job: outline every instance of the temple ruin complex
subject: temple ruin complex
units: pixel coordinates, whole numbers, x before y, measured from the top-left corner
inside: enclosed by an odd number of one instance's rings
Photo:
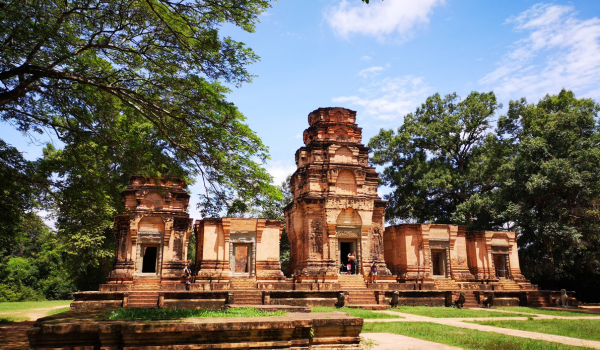
[[[441,224],[404,224],[385,227],[385,202],[377,195],[378,173],[369,164],[369,149],[362,144],[361,130],[356,123],[356,112],[343,108],[319,108],[308,115],[308,127],[303,133],[304,145],[295,154],[297,168],[291,178],[292,202],[285,209],[285,229],[291,246],[289,267],[284,275],[279,262],[280,242],[284,227],[280,221],[251,218],[206,218],[193,224],[187,212],[189,197],[182,180],[169,176],[156,179],[134,176],[121,196],[128,212],[115,216],[116,257],[114,267],[99,292],[76,292],[73,308],[109,306],[140,307],[189,307],[219,308],[227,304],[311,306],[334,306],[343,293],[346,305],[377,309],[388,308],[392,299],[403,305],[450,305],[459,293],[465,293],[466,306],[475,307],[492,294],[496,306],[548,306],[559,292],[540,291],[520,273],[516,233],[500,231],[470,231],[464,226]],[[192,231],[196,238],[194,275],[186,277],[183,270]],[[350,271],[345,268],[351,253],[356,257],[356,268]],[[372,283],[370,270],[373,264],[377,265],[378,279]],[[570,291],[570,304],[577,303]]]

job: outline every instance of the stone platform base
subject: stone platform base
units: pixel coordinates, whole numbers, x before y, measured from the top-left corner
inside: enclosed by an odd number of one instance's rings
[[[123,307],[132,308],[155,308],[218,309],[233,305],[272,306],[289,306],[306,308],[316,306],[335,306],[341,292],[346,295],[346,306],[354,306],[373,309],[384,309],[390,306],[395,294],[394,290],[374,290],[370,288],[346,291],[338,289],[334,290],[268,290],[184,291],[140,291],[120,292],[114,291],[74,293],[74,300],[71,305],[71,310],[87,310]],[[550,291],[515,291],[505,290],[501,291],[481,290],[398,290],[397,297],[398,305],[411,306],[449,306],[457,299],[462,291],[466,297],[465,307],[478,307],[493,294],[493,306],[520,306],[543,307],[552,306],[555,299],[560,296],[560,292]],[[568,292],[570,306],[577,306],[577,301],[572,292]]]
[[[297,306],[281,305],[226,305],[225,308],[226,309],[246,308],[251,307],[255,308],[261,311],[284,311],[296,313],[308,313],[312,312],[310,307]]]
[[[320,313],[289,313],[285,316],[245,318],[201,318],[177,320],[129,320],[111,321],[103,319],[100,312],[71,312],[39,319],[27,333],[31,349],[99,349],[110,350],[123,349],[154,350],[162,348],[175,349],[220,349],[224,350],[243,349],[293,349],[297,350],[320,349],[359,349],[360,335],[364,319],[349,316],[343,312]]]

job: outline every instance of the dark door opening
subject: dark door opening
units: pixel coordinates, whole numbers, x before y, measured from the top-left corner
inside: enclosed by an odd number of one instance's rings
[[[352,243],[348,242],[340,242],[340,256],[341,260],[340,262],[345,265],[348,263],[348,255],[351,253]]]
[[[142,273],[156,273],[157,248],[158,247],[144,247],[144,251],[142,269]]]
[[[493,257],[497,277],[500,278],[506,278],[507,274],[506,263],[507,256],[502,254],[494,254]]]

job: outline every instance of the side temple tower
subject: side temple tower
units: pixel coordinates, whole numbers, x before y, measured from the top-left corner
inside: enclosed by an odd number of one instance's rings
[[[116,240],[116,257],[114,267],[108,277],[108,284],[115,283],[125,284],[152,283],[161,285],[160,289],[170,289],[165,284],[174,283],[179,285],[187,254],[188,243],[192,230],[192,220],[187,212],[190,195],[183,189],[184,181],[172,176],[164,176],[159,179],[153,179],[134,175],[130,177],[130,184],[122,193],[122,200],[129,212],[115,216],[114,229]]]
[[[380,282],[396,280],[387,269],[384,259],[383,242],[385,202],[377,195],[378,175],[375,169],[368,164],[368,148],[361,143],[362,139],[361,129],[356,125],[356,112],[348,109],[340,108],[319,108],[308,115],[309,128],[305,130],[303,136],[305,147],[301,147],[295,154],[297,169],[291,179],[291,190],[293,194],[293,202],[285,208],[286,228],[291,247],[290,268],[296,282],[337,282],[341,264],[345,264],[349,253],[355,253],[358,259],[357,273],[366,276],[373,261],[377,263]]]

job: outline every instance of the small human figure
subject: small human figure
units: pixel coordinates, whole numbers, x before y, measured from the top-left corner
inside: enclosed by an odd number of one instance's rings
[[[187,260],[187,261],[186,265],[184,269],[184,273],[186,278],[186,290],[189,290],[191,283],[192,269],[191,264],[191,260]]]
[[[355,266],[356,258],[355,253],[349,253],[348,258],[348,262],[350,267],[349,270],[350,274],[355,274]]]
[[[377,279],[377,265],[375,260],[373,260],[373,262],[371,266],[371,283],[375,283]]]

